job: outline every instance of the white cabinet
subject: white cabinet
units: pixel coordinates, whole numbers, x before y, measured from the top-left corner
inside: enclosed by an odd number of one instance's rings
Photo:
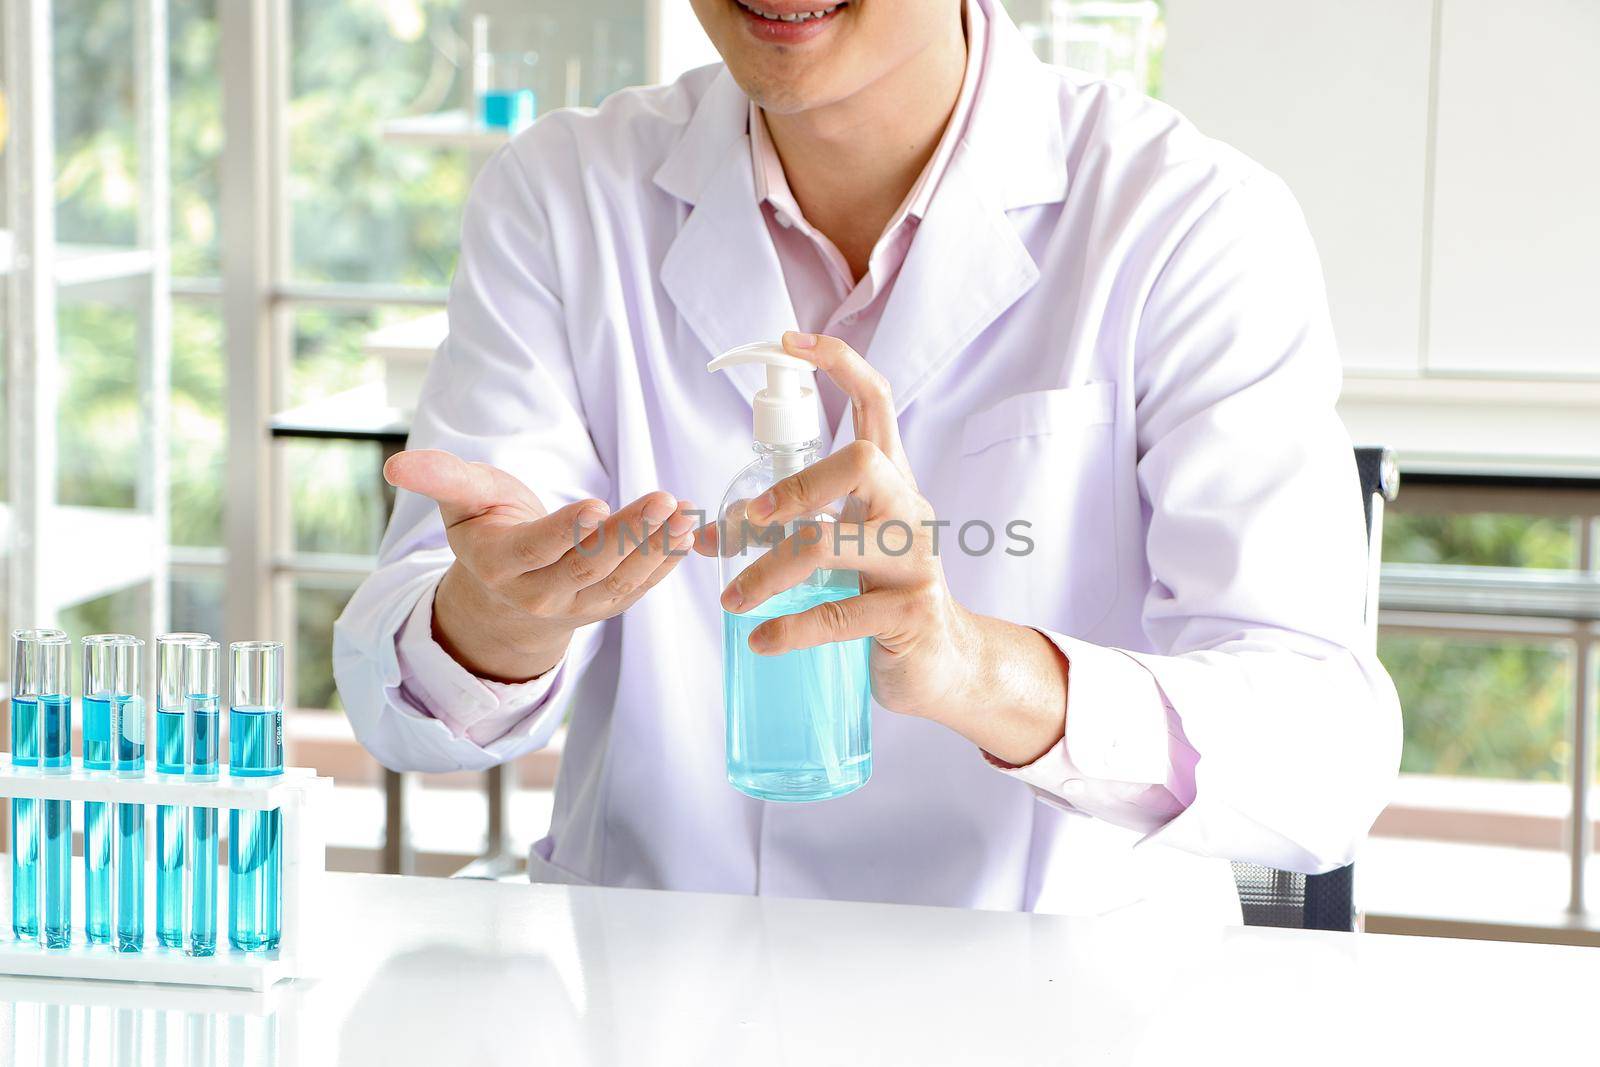
[[[1334,319],[1346,365],[1351,370],[1418,372],[1423,319],[1425,205],[1433,0],[1342,0],[1338,4],[1295,0],[1167,0],[1164,97],[1209,134],[1245,152],[1285,178],[1302,204],[1323,259]]]
[[[1600,375],[1600,329],[1594,310],[1600,299],[1600,10],[1597,0],[1524,0],[1515,4],[1485,0],[1442,0],[1430,321],[1429,370],[1507,374]]]

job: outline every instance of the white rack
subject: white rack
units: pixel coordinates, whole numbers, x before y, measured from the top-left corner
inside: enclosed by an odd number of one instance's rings
[[[0,974],[165,983],[265,990],[284,978],[304,977],[306,907],[325,868],[325,843],[316,807],[333,782],[308,769],[288,768],[280,776],[231,778],[225,765],[215,781],[201,781],[147,770],[140,775],[85,770],[77,760],[70,768],[47,770],[13,767],[9,753],[0,753],[0,796],[76,802],[125,803],[257,811],[278,809],[282,812],[283,902],[280,947],[271,953],[244,953],[228,947],[224,928],[226,914],[219,914],[218,948],[214,956],[197,957],[158,945],[148,930],[146,947],[138,953],[117,952],[108,946],[85,944],[78,929],[71,947],[48,950],[33,942],[0,941]],[[219,913],[224,912],[225,880],[218,878]],[[146,859],[146,886],[153,886],[153,867]],[[76,877],[82,862],[74,862],[73,872]],[[9,912],[0,926],[9,926]]]
[[[483,126],[464,110],[456,109],[425,114],[399,117],[385,121],[381,127],[382,137],[390,142],[428,148],[461,149],[487,153],[509,142],[510,134],[506,131]]]

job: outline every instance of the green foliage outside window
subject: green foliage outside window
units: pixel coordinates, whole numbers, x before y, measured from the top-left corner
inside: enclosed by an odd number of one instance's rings
[[[1399,631],[1380,636],[1379,652],[1399,691],[1406,726],[1402,771],[1475,777],[1555,781],[1563,778],[1569,756],[1567,736],[1574,684],[1570,652],[1562,645],[1509,640],[1490,642],[1417,635]],[[1577,565],[1577,525],[1571,518],[1505,514],[1406,514],[1403,488],[1399,504],[1385,519],[1384,560],[1389,563],[1555,569],[1569,569]]]
[[[1571,658],[1558,646],[1507,642],[1495,644],[1394,633],[1382,636],[1379,652],[1400,694],[1406,727],[1401,770],[1409,772],[1509,779],[1560,781],[1569,755],[1567,732],[1573,689]]]
[[[1571,518],[1483,513],[1435,515],[1413,514],[1391,510],[1384,523],[1384,561],[1391,563],[1467,565],[1506,567],[1567,569],[1577,566],[1577,532]]]

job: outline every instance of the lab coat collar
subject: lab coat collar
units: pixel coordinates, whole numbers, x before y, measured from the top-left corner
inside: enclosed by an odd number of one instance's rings
[[[1005,211],[1064,199],[1068,186],[1057,76],[1038,61],[997,0],[978,0],[989,18],[988,54],[967,130],[939,186],[890,295],[867,358],[887,377],[901,410],[937,371],[1029,289],[1039,272]],[[675,146],[654,176],[655,185],[693,207],[662,263],[661,284],[693,332],[713,355],[749,341],[774,339],[796,323],[781,267],[755,196],[747,129],[748,99],[724,67],[714,76]],[[729,377],[749,401],[765,382],[759,367],[734,368]]]
[[[712,356],[743,344],[775,340],[797,323],[780,263],[755,194],[748,137],[743,130],[748,101],[724,69],[708,91],[674,154],[656,175],[657,184],[695,205],[662,260],[661,284],[687,325]],[[765,384],[765,371],[757,365],[735,366],[724,372],[749,402]],[[703,167],[682,153],[683,144],[696,141],[707,165]],[[705,374],[703,354],[693,353],[700,374]]]

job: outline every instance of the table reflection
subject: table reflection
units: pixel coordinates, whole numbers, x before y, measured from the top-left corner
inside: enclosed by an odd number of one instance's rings
[[[287,999],[280,992],[253,993],[245,991],[10,977],[0,981],[0,1062],[15,1067],[124,1067],[129,1064],[183,1067],[287,1067],[300,1057],[282,1057]]]

